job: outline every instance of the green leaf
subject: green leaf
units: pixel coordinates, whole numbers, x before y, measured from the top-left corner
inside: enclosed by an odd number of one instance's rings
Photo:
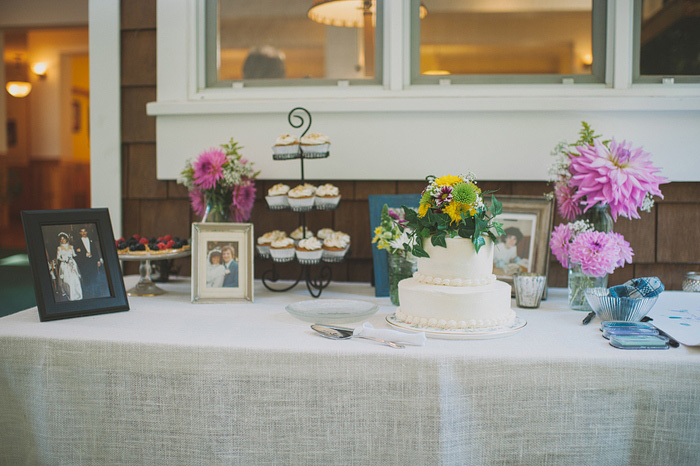
[[[473,236],[475,237],[472,239],[473,245],[474,243],[475,251],[478,253],[480,249],[485,243],[485,241],[483,237],[479,236]]]
[[[426,227],[427,228],[423,228],[420,232],[420,236],[424,238],[426,238],[430,236],[430,229]]]
[[[502,203],[499,201],[497,199],[493,194],[491,197],[492,202],[491,205],[491,215],[496,216],[502,213]]]
[[[437,233],[431,237],[431,244],[436,247],[442,247],[446,248],[446,241],[445,236],[446,236],[445,232],[439,232]]]
[[[416,244],[413,248],[412,253],[414,256],[419,257],[430,258],[429,254],[425,251],[421,244],[417,243]]]

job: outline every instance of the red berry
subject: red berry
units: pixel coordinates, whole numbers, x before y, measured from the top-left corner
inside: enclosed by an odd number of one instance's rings
[[[167,249],[167,246],[165,244],[161,243],[160,243],[157,245],[159,250],[163,250]]]
[[[161,236],[157,238],[157,242],[160,242],[164,240],[165,239]]]
[[[144,244],[144,245],[149,243],[149,240],[146,238],[140,238],[139,241],[140,244]]]
[[[176,243],[174,240],[169,240],[166,245],[168,249],[170,249],[174,247]]]
[[[166,234],[163,238],[166,242],[168,242],[172,240],[172,236],[170,234]]]
[[[117,240],[116,241],[117,243],[121,242],[125,242],[126,241],[124,237],[121,237]]]
[[[133,236],[132,237],[137,240],[138,240],[142,237],[138,234],[133,234]]]

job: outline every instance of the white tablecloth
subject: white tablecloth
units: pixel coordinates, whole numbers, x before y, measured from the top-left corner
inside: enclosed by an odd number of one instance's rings
[[[129,297],[131,311],[41,323],[34,308],[0,319],[0,464],[554,464],[559,465],[700,464],[700,348],[683,347],[662,351],[627,351],[614,349],[600,336],[598,320],[582,327],[583,313],[565,309],[565,290],[550,290],[550,299],[535,310],[515,309],[528,325],[514,335],[502,339],[462,341],[429,340],[425,346],[398,350],[363,340],[333,341],[318,337],[306,323],[285,312],[285,304],[310,298],[303,285],[288,293],[274,294],[256,283],[256,303],[189,304],[189,280],[160,285],[169,292],[161,297]],[[370,285],[333,283],[320,298],[361,299],[379,304],[379,312],[367,320],[377,327],[388,327],[384,318],[395,310],[387,298],[375,298]],[[665,291],[656,306],[696,305],[700,295]]]

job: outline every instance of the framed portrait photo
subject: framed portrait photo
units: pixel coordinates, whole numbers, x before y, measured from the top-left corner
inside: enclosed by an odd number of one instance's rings
[[[532,196],[496,195],[497,199],[503,204],[502,213],[495,218],[503,224],[504,235],[500,237],[494,250],[494,261],[493,272],[498,279],[513,284],[513,275],[517,273],[534,273],[547,276],[548,272],[550,252],[549,243],[554,215],[554,205],[552,200],[542,196]]]
[[[45,321],[130,310],[117,255],[109,213],[106,208],[82,209],[37,211],[22,211],[21,215],[27,247],[28,256],[34,278],[34,287],[40,320]]]
[[[205,303],[225,301],[254,301],[253,223],[193,223],[192,228],[192,280],[191,299],[193,303]]]
[[[420,199],[420,195],[416,194],[401,194],[397,195],[368,195],[370,215],[370,238],[373,238],[375,229],[381,224],[381,213],[384,205],[388,206],[390,215],[394,214],[399,218],[404,218],[404,212],[402,206],[418,209]],[[386,251],[377,248],[376,243],[372,247],[373,268],[375,291],[375,296],[380,297],[387,297],[390,295],[388,274],[388,255]]]

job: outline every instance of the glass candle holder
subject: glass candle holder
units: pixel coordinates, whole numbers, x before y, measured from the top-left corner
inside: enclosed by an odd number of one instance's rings
[[[514,274],[514,286],[517,306],[523,308],[538,308],[540,304],[546,285],[547,277],[545,276],[532,273]]]

